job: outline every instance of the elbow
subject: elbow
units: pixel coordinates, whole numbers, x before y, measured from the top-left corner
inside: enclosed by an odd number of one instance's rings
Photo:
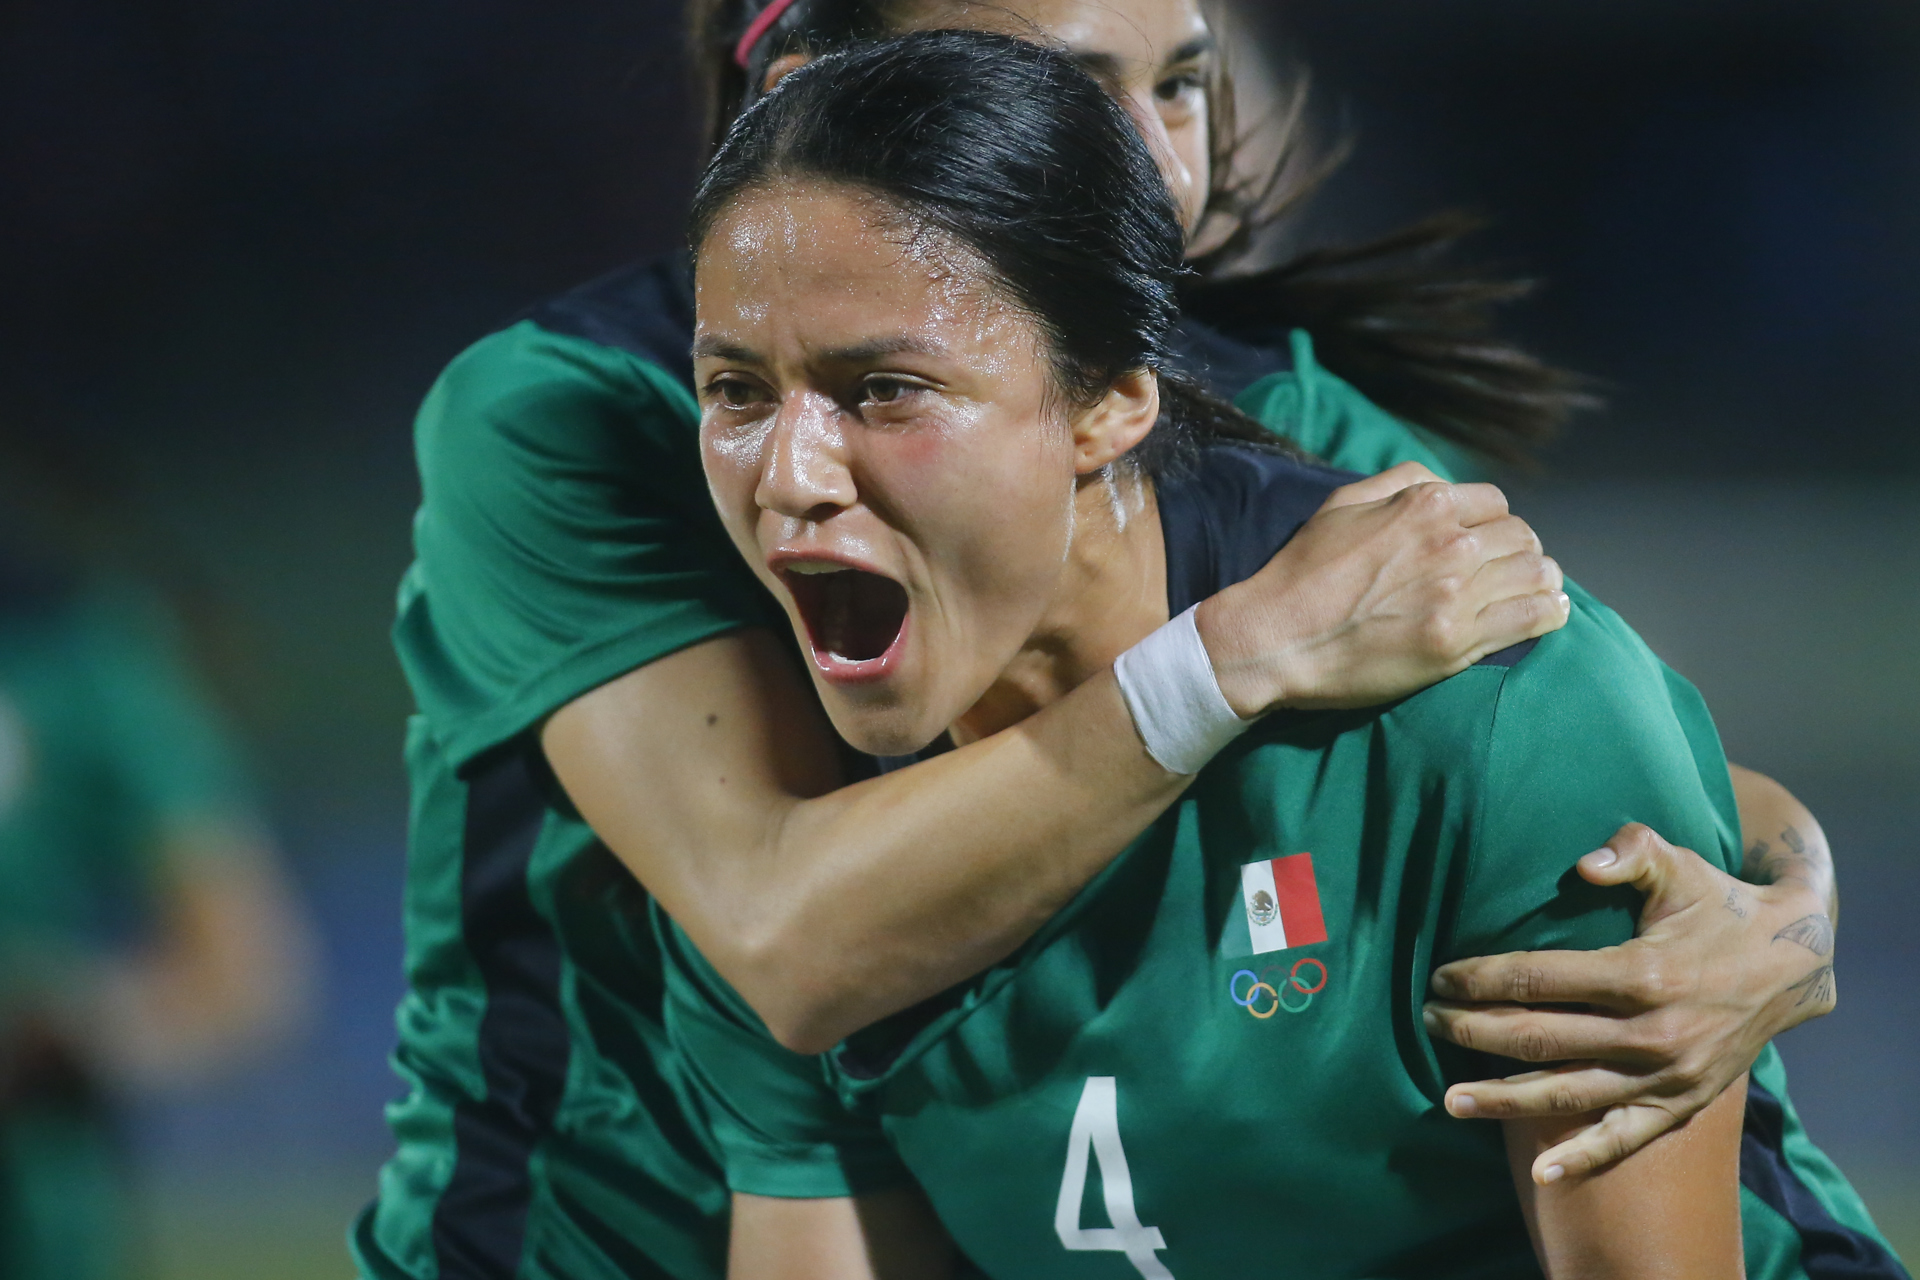
[[[810,1055],[827,1052],[862,1025],[850,1012],[857,994],[850,975],[829,964],[807,963],[799,958],[808,956],[806,942],[771,931],[757,938],[737,940],[726,965],[715,966],[760,1019],[773,1039],[791,1052]]]
[[[768,1023],[769,1031],[782,1047],[797,1054],[814,1055],[828,1052],[845,1038],[835,1030],[835,1021],[822,1010],[797,1009],[786,1011],[778,1021]]]

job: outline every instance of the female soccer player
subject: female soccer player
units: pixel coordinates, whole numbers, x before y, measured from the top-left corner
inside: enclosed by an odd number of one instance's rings
[[[306,1009],[312,962],[307,928],[280,871],[235,749],[180,652],[175,621],[155,593],[98,554],[105,502],[0,424],[0,1274],[11,1280],[122,1280],[146,1272],[118,1114],[129,1097],[213,1076],[292,1029]]]
[[[811,696],[772,629],[781,623],[725,543],[698,474],[687,352],[693,322],[683,264],[632,269],[551,303],[460,356],[430,394],[417,427],[423,498],[395,639],[420,709],[410,731],[409,994],[401,1008],[398,1062],[410,1091],[390,1112],[400,1145],[354,1243],[367,1275],[714,1275],[724,1242],[726,1197],[712,1145],[658,1024],[658,954],[638,914],[656,894],[786,1042],[820,1048],[1003,957],[1095,874],[1185,786],[1145,755],[1109,676],[1091,681],[1046,714],[923,766],[851,786]],[[1504,517],[1504,504],[1485,488],[1431,489],[1381,505],[1364,485],[1298,536],[1268,572],[1209,601],[1199,628],[1238,707],[1354,705],[1408,692],[1546,624],[1528,611],[1558,604],[1510,560],[1504,582],[1468,570],[1504,558],[1491,542],[1464,566],[1428,550]],[[1209,172],[1209,32],[1190,0],[894,5],[730,2],[700,6],[702,64],[714,70],[721,125],[740,100],[815,50],[888,23],[1022,19],[1067,42],[1132,102],[1211,208],[1234,203]],[[1655,944],[1703,981],[1606,1024],[1631,1066],[1623,1079],[1574,1081],[1593,1106],[1666,1090],[1671,1114],[1686,1115],[1738,1073],[1768,1036],[1822,1006],[1782,1002],[1783,962],[1769,940],[1796,909],[1792,890],[1755,890],[1756,910],[1723,931],[1682,913]],[[1257,391],[1263,412],[1330,458],[1371,471],[1374,459],[1430,457],[1405,428],[1313,363],[1303,340],[1298,364],[1186,322],[1176,333],[1189,364],[1226,392],[1281,366]],[[1512,410],[1526,395],[1487,401],[1427,400],[1434,425]],[[1693,860],[1662,862],[1685,892],[1725,898],[1726,879]],[[1602,1004],[1628,984],[1587,962],[1575,971]],[[1449,577],[1473,581],[1468,596],[1443,609],[1426,591]],[[1494,386],[1443,364],[1430,383]],[[1486,1093],[1484,1111],[1528,1098]]]
[[[784,1050],[679,936],[669,948],[669,1025],[686,1046],[737,1193],[731,1273],[742,1280],[946,1275],[958,1247],[994,1277],[1500,1276],[1739,1277],[1743,1087],[1604,1174],[1539,1184],[1529,1170],[1566,1121],[1511,1121],[1502,1135],[1448,1119],[1440,1098],[1470,1063],[1424,1033],[1418,1006],[1436,964],[1489,950],[1605,947],[1631,936],[1632,902],[1573,876],[1558,849],[1597,844],[1635,812],[1726,865],[1739,857],[1733,790],[1705,706],[1612,613],[1573,587],[1569,625],[1385,708],[1270,717],[1219,756],[1147,835],[1010,957],[816,1059]],[[732,541],[785,610],[834,727],[861,751],[890,756],[1002,732],[1113,664],[1150,747],[1171,691],[1133,656],[1180,636],[1186,609],[1265,562],[1341,482],[1178,373],[1167,349],[1183,252],[1181,222],[1146,145],[1102,87],[1047,49],[989,33],[949,31],[905,37],[817,62],[743,117],[706,172],[692,213],[699,296],[694,350],[705,471]],[[1834,1254],[1817,1256],[1802,1223],[1747,1215],[1745,1275],[1903,1274],[1850,1191],[1821,1156],[1750,1127],[1744,1137],[1807,1187]],[[1795,935],[1809,986],[1825,981],[1823,937]],[[1771,1053],[1755,1067],[1775,1108],[1788,1107]]]

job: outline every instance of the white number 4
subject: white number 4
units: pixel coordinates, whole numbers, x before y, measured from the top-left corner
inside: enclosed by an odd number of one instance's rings
[[[1118,1130],[1116,1080],[1112,1077],[1088,1077],[1072,1122],[1066,1164],[1056,1209],[1055,1227],[1062,1245],[1070,1251],[1122,1251],[1145,1280],[1174,1280],[1154,1252],[1167,1247],[1160,1229],[1142,1225],[1136,1210],[1131,1178]],[[1090,1151],[1098,1164],[1110,1227],[1085,1228],[1080,1225]]]

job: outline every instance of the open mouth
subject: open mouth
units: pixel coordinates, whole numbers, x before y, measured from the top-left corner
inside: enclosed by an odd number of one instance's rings
[[[909,603],[904,587],[889,578],[845,565],[820,561],[794,561],[782,567],[781,574],[806,625],[817,660],[827,675],[881,674],[880,662],[895,646],[905,627]],[[877,664],[869,671],[847,670],[852,664]]]

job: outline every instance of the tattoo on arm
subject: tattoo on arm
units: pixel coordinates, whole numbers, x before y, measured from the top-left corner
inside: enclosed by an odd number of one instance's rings
[[[1750,882],[1765,885],[1775,885],[1791,880],[1806,884],[1812,884],[1817,869],[1815,860],[1807,854],[1807,845],[1796,829],[1790,826],[1779,833],[1786,848],[1779,848],[1765,839],[1757,839],[1745,850],[1741,875]]]
[[[1834,982],[1833,965],[1827,964],[1821,966],[1799,981],[1791,985],[1787,990],[1800,992],[1799,997],[1795,1002],[1796,1007],[1812,1002],[1825,1004],[1834,1001]]]
[[[1823,914],[1811,914],[1803,917],[1782,929],[1775,936],[1774,941],[1785,940],[1799,944],[1821,957],[1828,957],[1833,951],[1834,934],[1830,919]]]

